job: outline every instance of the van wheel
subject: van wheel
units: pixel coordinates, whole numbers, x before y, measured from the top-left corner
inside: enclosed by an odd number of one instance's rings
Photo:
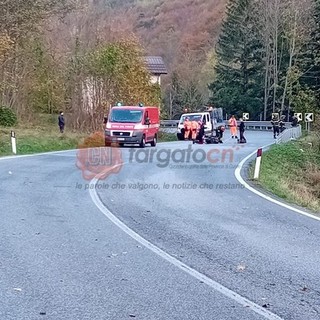
[[[151,146],[154,147],[155,147],[157,142],[157,139],[156,134],[151,142]]]
[[[140,146],[141,148],[145,148],[146,143],[145,136],[143,136],[141,142],[140,141]]]

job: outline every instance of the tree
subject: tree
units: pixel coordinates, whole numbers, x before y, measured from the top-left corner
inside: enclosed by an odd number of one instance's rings
[[[225,21],[223,23],[221,32],[216,49],[217,53],[216,80],[208,87],[213,91],[212,103],[219,107],[223,107],[227,113],[239,113],[244,111],[248,111],[256,118],[262,110],[262,87],[263,71],[262,48],[261,37],[259,31],[259,24],[256,0],[230,0],[227,9]]]
[[[7,32],[11,39],[16,39],[27,34],[31,31],[37,30],[38,26],[47,18],[56,14],[63,15],[75,8],[77,1],[75,0],[4,0],[0,0],[0,31],[4,31]]]
[[[72,101],[72,113],[78,117],[77,123],[94,129],[99,128],[103,114],[109,111],[110,106],[120,102],[127,105],[137,105],[141,102],[146,105],[152,105],[159,106],[161,101],[160,90],[159,86],[155,85],[150,82],[150,74],[145,64],[144,57],[144,53],[138,42],[134,39],[124,39],[114,42],[112,42],[97,46],[82,59],[80,73],[77,78],[79,79],[81,88],[80,95],[75,101]],[[74,86],[75,90],[79,86]],[[79,67],[75,70],[79,71]]]
[[[183,113],[184,107],[185,107],[182,96],[183,94],[182,82],[181,81],[180,76],[177,71],[175,71],[171,73],[170,82],[167,87],[165,99],[165,105],[169,106],[167,113],[170,119],[180,117],[181,113]]]
[[[303,88],[310,93],[310,89],[314,94],[317,109],[320,111],[320,0],[313,0],[312,11],[312,17],[310,25],[311,27],[309,30],[309,36],[306,38],[303,52],[300,54],[298,63],[302,72],[299,82],[302,87]]]
[[[30,61],[31,69],[29,73],[30,80],[26,83],[28,92],[28,103],[33,109],[32,111],[50,114],[57,113],[60,108],[64,106],[64,79],[62,75],[64,73],[60,70],[61,62],[59,63],[50,51],[50,48],[46,47],[41,38],[35,38],[31,43],[31,51],[32,57]]]

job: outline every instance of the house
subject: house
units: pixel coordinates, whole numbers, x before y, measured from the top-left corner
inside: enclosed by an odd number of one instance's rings
[[[152,76],[151,77],[151,83],[156,84],[157,82],[160,86],[161,83],[161,79],[160,81],[161,75],[168,74],[166,67],[161,56],[146,56],[145,59],[147,67]]]

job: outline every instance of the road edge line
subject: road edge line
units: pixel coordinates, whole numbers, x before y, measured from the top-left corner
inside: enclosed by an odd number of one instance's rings
[[[100,179],[96,177],[89,182],[95,186],[89,189],[90,196],[93,202],[103,215],[115,225],[129,236],[145,247],[159,256],[176,267],[209,286],[218,292],[230,299],[247,308],[250,307],[250,310],[260,315],[269,320],[284,320],[282,318],[254,302],[227,288],[203,274],[192,268],[164,251],[141,236],[116,217],[103,203],[96,192],[96,186]]]
[[[318,221],[320,221],[320,217],[317,216],[309,213],[300,209],[294,207],[286,203],[273,198],[259,191],[255,188],[249,185],[242,176],[241,173],[241,169],[242,171],[244,165],[249,159],[255,155],[257,151],[254,151],[241,160],[234,172],[234,174],[239,183],[242,184],[245,188],[266,200],[283,207],[287,209],[295,212],[301,215],[303,215]],[[275,143],[271,143],[262,147],[263,151],[264,150],[274,144]]]

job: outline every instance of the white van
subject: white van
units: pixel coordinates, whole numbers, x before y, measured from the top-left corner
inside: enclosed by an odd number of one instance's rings
[[[177,136],[178,140],[184,140],[184,122],[188,117],[190,121],[201,121],[204,123],[205,129],[205,134],[211,133],[213,128],[212,127],[213,123],[212,125],[211,117],[209,112],[198,112],[196,113],[186,113],[181,115],[178,125],[177,132]]]

